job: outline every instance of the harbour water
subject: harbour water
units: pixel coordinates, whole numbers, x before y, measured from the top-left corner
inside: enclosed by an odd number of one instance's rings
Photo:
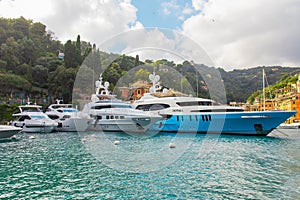
[[[296,199],[300,197],[300,142],[298,138],[256,137],[243,136],[191,135],[187,134],[181,135],[172,134],[147,137],[140,137],[117,133],[89,133],[85,134],[60,132],[49,134],[34,134],[35,140],[29,138],[32,134],[19,134],[17,140],[0,141],[0,199],[132,199],[269,199]],[[176,148],[169,148],[170,141],[174,144]],[[119,141],[119,145],[114,145],[114,141]],[[297,129],[294,135],[300,134]]]

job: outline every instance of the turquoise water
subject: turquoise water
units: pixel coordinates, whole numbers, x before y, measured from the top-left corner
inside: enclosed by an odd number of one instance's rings
[[[71,133],[55,133],[51,134],[35,134],[36,139],[30,139],[28,134],[19,134],[16,141],[0,141],[0,199],[131,199],[260,199],[294,199],[300,197],[300,140],[268,137],[225,136],[187,135],[159,135],[151,137],[136,137],[124,134],[112,133],[108,134],[98,133],[83,134]],[[175,144],[176,148],[169,148],[168,145],[171,141]],[[117,140],[119,141],[119,145],[112,144]]]

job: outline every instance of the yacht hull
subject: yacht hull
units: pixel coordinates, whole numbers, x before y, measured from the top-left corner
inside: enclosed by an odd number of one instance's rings
[[[57,128],[57,123],[53,122],[49,120],[50,121],[48,121],[30,120],[25,120],[22,126],[22,132],[29,133],[49,133],[55,131],[56,126]],[[20,126],[17,126],[21,123],[15,123],[15,126],[18,127]]]
[[[31,124],[28,124],[23,127],[22,132],[29,133],[50,133],[54,131],[55,130],[55,126],[51,125],[49,126],[45,125],[44,127],[44,125],[40,125],[36,124],[35,125]]]
[[[64,121],[58,121],[58,125],[56,129],[57,131],[64,132],[81,132],[86,131],[89,126],[89,121],[90,123],[91,119],[79,118],[70,118]]]
[[[145,133],[158,121],[162,119],[160,116],[154,117],[144,117],[139,116],[137,117],[129,117],[124,119],[114,120],[104,119],[106,120],[98,120],[100,121],[95,120],[91,125],[89,129],[90,130],[95,130],[107,132],[118,132],[139,133]]]
[[[239,135],[259,135],[264,136],[268,134],[279,125],[287,119],[296,113],[295,111],[265,111],[261,112],[238,112],[216,113],[213,112],[209,113],[181,114],[176,114],[161,122],[155,123],[149,130],[156,131],[167,132],[190,133],[228,134]]]

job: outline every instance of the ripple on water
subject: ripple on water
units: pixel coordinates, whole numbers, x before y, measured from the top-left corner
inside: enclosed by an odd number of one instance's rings
[[[82,142],[80,135],[73,133],[57,133],[53,134],[38,135],[33,142],[24,137],[16,142],[0,142],[0,152],[2,157],[0,161],[0,199],[9,199],[45,198],[58,199],[100,199],[104,198],[135,199],[139,198],[146,199],[166,199],[170,198],[181,199],[268,199],[288,198],[293,199],[299,196],[300,189],[299,140],[292,140],[262,137],[223,136],[216,138],[210,138],[205,140],[203,135],[198,135],[190,138],[189,148],[184,150],[183,154],[161,169],[150,173],[131,173],[109,167],[103,162],[94,157]],[[114,149],[132,152],[132,155],[152,152],[159,149],[156,155],[172,153],[168,148],[161,151],[162,145],[168,144],[174,135],[161,135],[154,137],[141,139],[134,137],[112,133],[107,137],[113,141],[117,139],[121,143]],[[122,159],[125,162],[132,161],[135,157]],[[204,151],[203,146],[210,147],[209,151]],[[180,148],[180,143],[177,142],[175,150]],[[111,158],[116,155],[107,153]]]

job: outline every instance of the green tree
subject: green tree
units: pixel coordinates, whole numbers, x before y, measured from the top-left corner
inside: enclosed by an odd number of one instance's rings
[[[48,69],[45,67],[41,65],[36,65],[32,70],[32,79],[36,84],[37,85],[41,87],[46,88],[47,86],[48,73]]]
[[[66,68],[76,68],[81,65],[81,55],[79,51],[80,51],[76,45],[79,42],[77,41],[75,45],[71,40],[68,40],[65,45],[64,57],[65,65]],[[80,40],[80,37],[79,38]]]
[[[103,79],[110,82],[111,84],[115,85],[121,77],[122,71],[118,63],[113,62],[106,70],[103,74]]]
[[[151,73],[147,70],[142,68],[140,69],[136,72],[135,71],[134,79],[135,81],[140,80],[144,80],[144,81],[148,80],[148,78],[150,74]]]
[[[19,65],[20,61],[19,60],[19,46],[18,44],[13,37],[9,37],[6,41],[5,43],[1,44],[0,55],[0,59],[6,62],[7,63],[6,68],[7,66],[6,71],[14,71],[17,65]]]
[[[37,56],[34,42],[30,39],[27,37],[25,37],[21,39],[19,43],[20,45],[20,61],[21,63],[25,63],[29,64],[34,62]]]
[[[22,38],[27,36],[28,38],[29,36],[29,29],[30,25],[32,22],[31,20],[27,20],[23,17],[21,17],[19,18],[14,20],[13,26],[14,32],[13,31],[13,36],[15,40],[22,39]]]

